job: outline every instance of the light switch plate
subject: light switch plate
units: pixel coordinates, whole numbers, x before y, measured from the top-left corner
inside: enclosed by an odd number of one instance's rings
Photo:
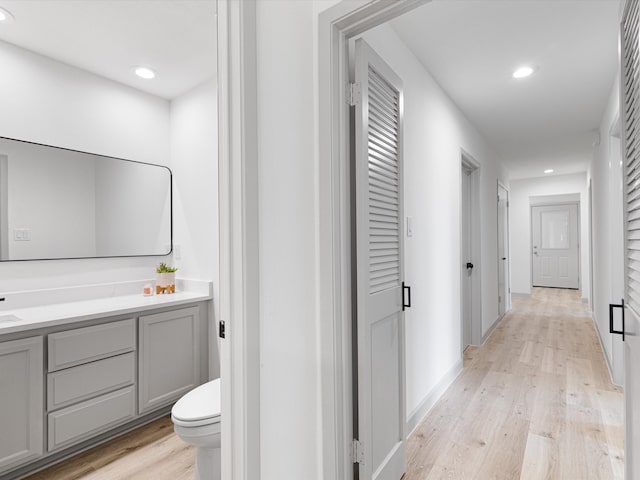
[[[412,237],[413,235],[413,221],[412,217],[408,216],[406,218],[406,233],[407,237]]]
[[[31,229],[27,228],[15,228],[14,231],[14,241],[31,241]]]

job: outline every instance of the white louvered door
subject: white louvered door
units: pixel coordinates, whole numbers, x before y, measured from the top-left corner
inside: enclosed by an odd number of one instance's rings
[[[622,53],[621,114],[623,130],[623,149],[625,185],[625,301],[623,329],[625,374],[624,385],[625,409],[625,479],[640,479],[640,81],[639,8],[637,0],[627,1],[622,26]]]
[[[355,109],[355,149],[357,284],[357,356],[358,435],[361,449],[359,469],[360,479],[399,480],[406,470],[405,424],[403,279],[402,134],[402,89],[400,79],[362,39],[356,41],[356,67],[355,76],[360,92]]]

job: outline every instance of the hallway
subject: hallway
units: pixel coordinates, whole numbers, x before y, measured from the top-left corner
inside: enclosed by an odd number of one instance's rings
[[[612,384],[588,307],[581,302],[578,290],[534,288],[530,298],[513,298],[513,308],[503,319],[483,346],[466,348],[463,371],[408,439],[408,470],[403,480],[446,479],[623,479],[623,391]]]

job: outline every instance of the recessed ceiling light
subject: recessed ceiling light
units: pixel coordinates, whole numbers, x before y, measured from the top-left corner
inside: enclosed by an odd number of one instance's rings
[[[534,71],[533,67],[525,66],[520,68],[519,68],[513,72],[512,76],[517,79],[524,78],[530,76]]]
[[[544,171],[545,174],[553,173],[555,171],[552,169],[547,169],[545,170]]]
[[[1,7],[0,8],[0,23],[9,23],[13,21],[14,19],[13,15],[7,10]]]
[[[153,79],[156,75],[154,71],[151,69],[147,67],[135,67],[135,72],[138,77],[145,79]]]

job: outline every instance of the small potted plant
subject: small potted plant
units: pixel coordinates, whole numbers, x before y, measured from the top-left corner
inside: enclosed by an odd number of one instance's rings
[[[156,268],[157,277],[156,275],[156,294],[165,293],[175,293],[175,273],[178,268],[169,266],[163,262]]]

